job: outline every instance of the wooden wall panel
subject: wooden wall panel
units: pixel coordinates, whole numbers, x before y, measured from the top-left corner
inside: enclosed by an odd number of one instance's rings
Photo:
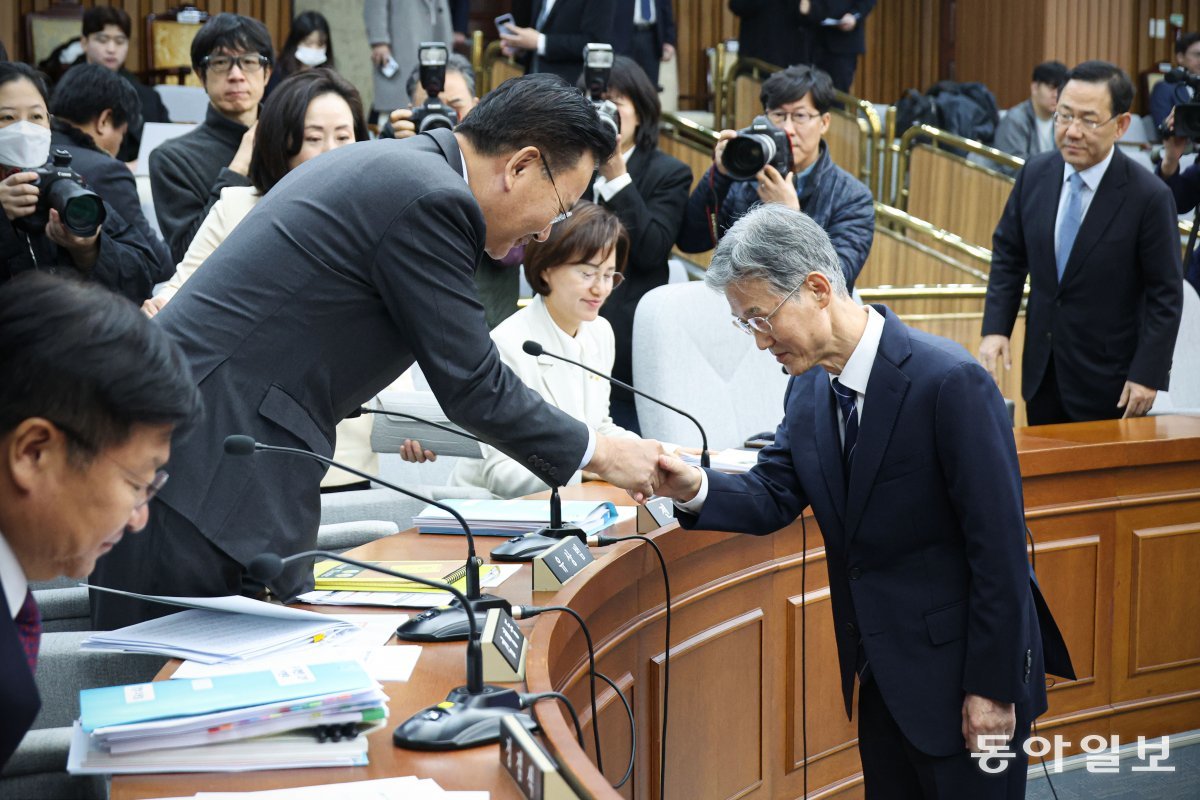
[[[1041,0],[1010,0],[1004,4],[985,0],[955,0],[953,39],[956,60],[944,70],[945,77],[961,81],[980,81],[986,83],[996,96],[998,104],[1004,109],[1029,97],[1029,78],[1034,65],[1053,56],[1045,48],[1045,19],[1048,6],[1075,6],[1079,0],[1063,0],[1057,3],[1044,4]]]
[[[210,13],[233,12],[260,19],[267,25],[276,48],[280,47],[289,32],[292,13],[292,0],[194,0],[191,4]],[[142,48],[146,14],[158,13],[186,4],[175,0],[113,0],[109,2],[94,0],[82,0],[81,4],[85,9],[97,5],[109,5],[123,8],[132,18],[131,45],[127,66],[133,73],[143,69]],[[10,58],[14,60],[28,60],[25,51],[25,14],[45,9],[52,5],[52,0],[5,0],[0,6],[0,39],[8,49]]]
[[[710,96],[707,84],[708,64],[705,51],[719,42],[738,38],[738,18],[728,10],[728,4],[722,0],[673,0],[677,30],[679,109],[704,109],[709,106]]]
[[[875,102],[894,103],[908,87],[923,91],[939,79],[939,23],[941,0],[903,0],[903,2],[880,2],[868,18],[866,35],[867,51],[861,59],[850,93]]]
[[[1013,184],[1013,180],[967,163],[964,159],[924,145],[919,145],[912,149],[908,200],[905,211],[940,228],[956,233],[969,243],[990,249],[994,230],[1001,216]]]
[[[1152,671],[1200,665],[1200,632],[1195,623],[1200,617],[1200,592],[1195,591],[1194,566],[1200,562],[1200,525],[1178,525],[1133,531],[1133,555],[1132,616],[1136,634],[1130,642],[1130,666],[1134,674],[1141,675]],[[1190,630],[1193,635],[1180,635]]]

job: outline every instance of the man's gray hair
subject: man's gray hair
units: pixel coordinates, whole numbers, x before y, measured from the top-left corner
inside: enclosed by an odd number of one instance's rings
[[[731,226],[719,242],[704,279],[710,288],[723,293],[728,286],[755,280],[766,280],[780,296],[791,292],[813,272],[819,272],[827,278],[836,296],[849,296],[839,259],[827,235],[822,228],[807,215],[778,204],[763,204],[753,208]]]
[[[460,54],[452,53],[447,57],[446,72],[456,72],[462,76],[471,97],[476,95],[476,76],[470,60]],[[406,91],[410,99],[419,82],[420,66],[418,65],[411,73],[406,84]]]

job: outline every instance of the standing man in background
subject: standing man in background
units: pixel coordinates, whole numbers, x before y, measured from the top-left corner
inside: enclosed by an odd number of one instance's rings
[[[611,43],[614,20],[614,0],[533,0],[530,11],[532,24],[528,27],[514,26],[506,33],[501,31],[502,50],[507,56],[521,58],[529,73],[553,73],[574,85],[583,70],[582,51],[588,42]]]
[[[676,29],[671,0],[616,0],[616,5],[612,37],[613,48],[617,54],[630,56],[645,72],[654,86],[658,87],[660,63],[669,61],[675,56]]]
[[[1023,360],[1022,389],[1029,425],[1143,416],[1150,410],[1158,390],[1167,388],[1182,308],[1182,278],[1175,206],[1170,189],[1152,173],[1139,167],[1114,145],[1130,126],[1134,88],[1126,72],[1104,61],[1087,61],[1072,69],[1060,94],[1055,115],[1057,151],[1034,156],[1019,173],[993,237],[993,255],[983,321],[979,360],[994,376],[1011,367],[1010,336],[1020,308],[1027,275],[1030,281]]]
[[[997,149],[1028,161],[1034,155],[1056,149],[1053,116],[1057,103],[1059,92],[1065,82],[1068,71],[1066,66],[1058,61],[1048,61],[1037,65],[1033,70],[1029,99],[1009,109],[997,126],[993,146]]]
[[[156,214],[174,263],[182,261],[190,243],[223,189],[228,186],[250,186],[248,171],[259,109],[270,74],[274,56],[270,35],[263,23],[253,18],[223,12],[209,19],[196,35],[191,44],[192,67],[211,100],[203,123],[188,133],[163,143],[151,153],[149,170]]]
[[[800,0],[799,9],[802,23],[813,29],[812,64],[830,75],[836,89],[849,93],[856,70],[858,57],[865,52],[865,19],[876,4],[876,0]]]
[[[364,0],[364,20],[373,63],[374,91],[372,122],[379,121],[379,114],[385,116],[395,109],[406,107],[411,103],[406,87],[408,76],[418,64],[418,52],[421,42],[438,41],[452,46],[454,35],[451,13],[447,0]]]
[[[783,68],[794,65],[811,63],[811,43],[812,35],[807,27],[802,26],[799,14],[799,4],[794,0],[729,0],[728,5],[730,11],[739,18],[738,59],[756,59]]]

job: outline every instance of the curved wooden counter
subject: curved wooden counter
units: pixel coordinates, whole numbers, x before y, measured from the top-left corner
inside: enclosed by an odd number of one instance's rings
[[[1200,596],[1192,573],[1200,558],[1200,418],[1161,417],[1017,430],[1028,519],[1035,540],[1038,578],[1071,648],[1079,680],[1052,686],[1050,710],[1037,726],[1042,735],[1061,735],[1076,744],[1084,734],[1118,735],[1122,742],[1200,727]],[[861,797],[855,729],[842,711],[820,534],[810,517],[766,538],[679,530],[673,525],[650,534],[668,559],[673,600],[667,794],[672,798],[798,797],[804,794],[806,752],[809,797]],[[586,618],[598,649],[598,667],[628,693],[638,721],[635,776],[619,793],[608,787],[625,769],[630,747],[627,717],[612,690],[598,687],[605,775],[592,766],[584,640],[573,618],[553,612],[521,624],[531,636],[526,680],[530,691],[563,690],[581,712],[589,753],[582,752],[560,707],[545,701],[537,707],[547,747],[588,796],[656,798],[664,669],[664,596],[659,564],[648,546],[631,541],[594,552],[598,561],[556,594],[531,594],[528,567],[499,591],[515,603],[568,604]],[[435,778],[447,789],[490,789],[494,800],[520,797],[499,764],[496,746],[449,754],[414,753],[391,746],[390,728],[463,681],[463,646],[426,645],[411,682],[388,685],[392,725],[371,738],[370,767],[218,775],[117,777],[112,783],[113,800],[314,784],[411,774]],[[355,555],[367,559],[444,558],[462,551],[461,538],[400,535],[360,548]],[[627,503],[623,492],[592,484],[564,491],[564,497],[600,496]]]

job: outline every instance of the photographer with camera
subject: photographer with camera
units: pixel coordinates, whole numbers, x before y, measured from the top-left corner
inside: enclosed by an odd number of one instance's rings
[[[380,133],[380,138],[405,138],[437,127],[452,128],[477,104],[474,71],[468,59],[458,54],[450,53],[446,45],[440,42],[424,42],[419,51],[420,62],[408,78],[406,90],[411,100],[410,105],[392,111],[387,122]]]
[[[683,217],[692,178],[690,168],[657,148],[661,108],[657,90],[643,69],[629,56],[612,56],[612,48],[605,44],[589,44],[585,52],[585,70],[579,84],[590,96],[604,120],[616,126],[617,151],[601,165],[590,196],[617,216],[629,235],[630,247],[622,285],[601,308],[601,313],[611,324],[615,340],[615,359],[611,372],[617,379],[632,384],[632,348],[633,320],[638,303],[647,292],[668,282],[668,258]],[[613,422],[631,432],[641,432],[632,393],[613,385],[610,405]]]
[[[1180,160],[1193,140],[1187,136],[1173,135],[1164,138],[1162,159],[1156,171],[1171,190],[1174,197],[1177,213],[1182,214],[1190,212],[1200,205],[1200,163],[1194,163],[1185,170],[1180,171]],[[1194,237],[1189,243],[1184,266],[1185,279],[1200,293],[1200,262],[1195,251]],[[1176,112],[1174,108],[1164,121],[1164,127],[1174,131],[1176,126]]]
[[[74,67],[58,82],[51,96],[52,130],[51,147],[64,149],[72,155],[72,168],[78,171],[88,185],[133,226],[156,257],[157,269],[152,277],[156,283],[169,279],[176,268],[165,243],[145,219],[133,174],[117,157],[123,139],[140,121],[140,100],[134,88],[117,74],[98,64],[85,64]]]
[[[1187,102],[1193,98],[1193,90],[1181,81],[1172,81],[1165,77],[1151,89],[1149,101],[1150,114],[1156,127],[1163,131],[1168,116],[1176,105]],[[1175,51],[1177,67],[1169,74],[1177,74],[1181,69],[1185,74],[1200,75],[1200,33],[1188,33],[1178,38],[1175,43]]]
[[[775,73],[763,84],[760,97],[765,113],[742,131],[722,130],[714,154],[714,163],[691,194],[677,244],[682,251],[694,254],[712,249],[732,224],[758,203],[776,203],[804,212],[826,231],[838,255],[847,284],[851,288],[870,251],[874,232],[874,212],[872,194],[859,180],[833,163],[822,137],[829,127],[834,91],[830,77],[822,71],[802,64]]]
[[[62,149],[55,152],[51,163],[51,130],[46,87],[42,77],[29,66],[18,62],[0,62],[0,162],[0,205],[8,222],[0,222],[0,283],[19,273],[34,270],[81,275],[139,303],[150,295],[157,263],[152,252],[135,229],[93,192],[86,189],[82,178],[70,167],[71,155]]]

